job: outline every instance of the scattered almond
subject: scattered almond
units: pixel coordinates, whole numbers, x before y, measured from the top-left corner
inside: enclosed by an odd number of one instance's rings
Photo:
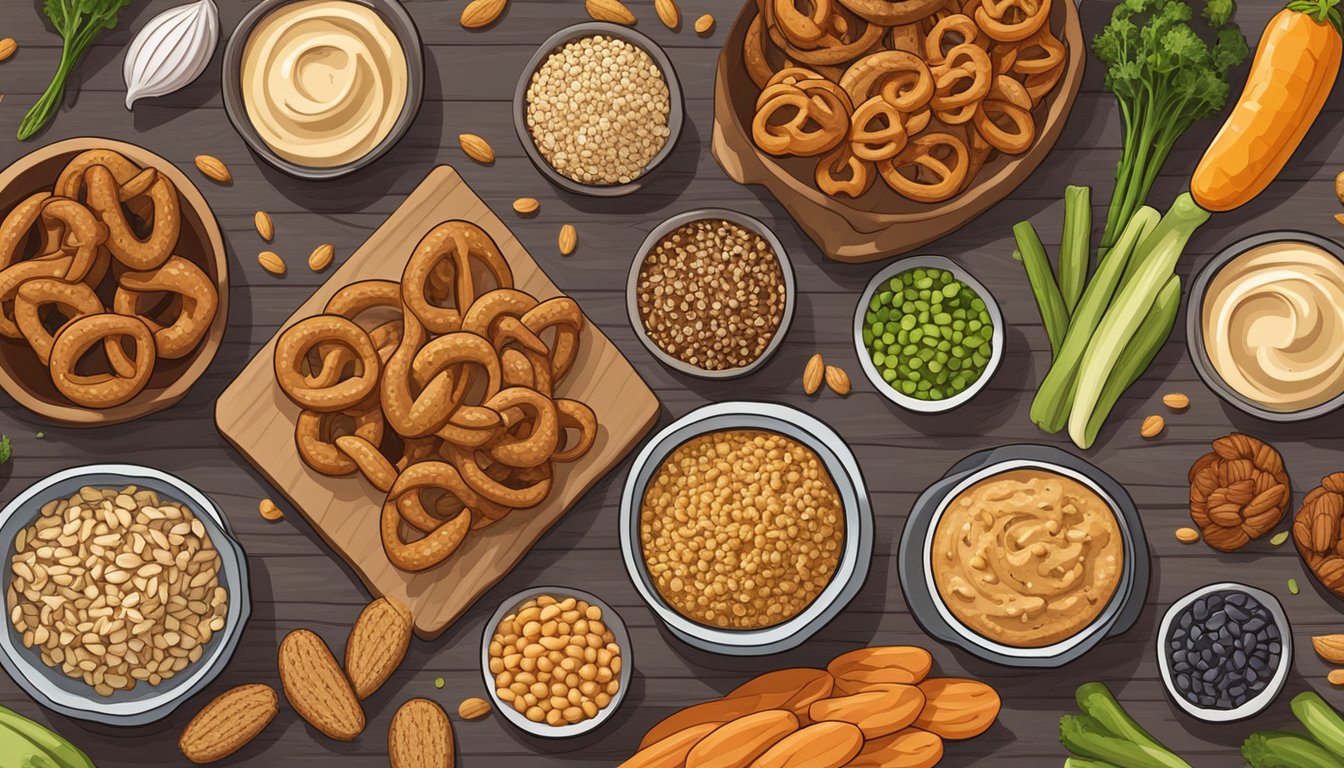
[[[664,25],[668,28],[674,30],[680,25],[680,11],[675,0],[655,0],[655,9],[658,16]]]
[[[308,259],[308,264],[311,270],[315,272],[320,272],[326,269],[332,262],[334,258],[334,245],[329,243],[322,243],[313,250]]]
[[[818,353],[813,355],[808,361],[803,372],[803,388],[806,395],[813,395],[820,389],[825,371],[825,365],[822,355]]]
[[[365,607],[351,629],[345,652],[345,670],[355,695],[362,700],[374,693],[396,670],[404,659],[410,644],[413,625],[410,609],[395,598],[381,597]]]
[[[1189,397],[1182,393],[1173,392],[1163,396],[1162,401],[1164,405],[1173,411],[1179,412],[1185,410],[1189,407],[1190,403]]]
[[[574,252],[577,246],[577,232],[574,225],[566,224],[561,227],[558,237],[558,246],[560,253],[564,256],[569,256]]]
[[[387,736],[387,751],[391,768],[451,768],[455,765],[454,742],[451,724],[446,714],[438,704],[427,699],[417,698],[405,702],[394,715]]]
[[[694,28],[698,34],[706,34],[712,31],[715,25],[715,19],[711,14],[706,14],[699,17],[695,23]]]
[[[231,184],[233,180],[231,173],[221,160],[213,156],[202,154],[195,157],[195,164],[199,171],[208,178],[220,184]]]
[[[260,501],[259,506],[259,514],[263,519],[273,522],[283,519],[283,513],[273,501],[267,498]]]
[[[459,716],[467,720],[475,720],[485,716],[491,711],[491,705],[483,699],[476,697],[470,697],[462,701],[459,706],[458,711]]]
[[[1175,537],[1182,543],[1189,544],[1197,542],[1200,538],[1199,532],[1193,528],[1187,527],[1180,527],[1175,532]]]
[[[1342,225],[1344,225],[1344,213],[1339,213],[1334,216],[1335,220]]]
[[[1341,203],[1344,203],[1344,170],[1335,177],[1335,192]]]
[[[624,3],[619,0],[585,0],[585,6],[588,13],[594,20],[615,23],[630,26],[636,26],[637,20],[635,16]]]
[[[275,251],[263,251],[258,254],[258,261],[265,270],[270,273],[278,276],[286,274],[287,270],[285,262]]]
[[[248,684],[231,689],[218,696],[203,708],[184,729],[179,739],[179,749],[188,760],[197,764],[208,764],[222,759],[242,748],[263,731],[278,713],[278,697],[274,689],[265,684]]]
[[[1333,664],[1344,665],[1344,635],[1338,634],[1312,636],[1312,646],[1321,658]]]
[[[16,51],[18,47],[16,41],[12,38],[0,39],[0,63],[11,57]]]
[[[507,5],[507,0],[472,0],[463,10],[460,17],[460,23],[464,28],[473,29],[484,27],[493,23],[501,16]]]
[[[465,133],[459,135],[459,144],[466,155],[475,162],[485,165],[493,164],[497,157],[492,147],[483,137],[473,134]]]
[[[1148,439],[1154,438],[1161,434],[1165,428],[1165,421],[1163,417],[1159,415],[1149,415],[1142,423],[1140,433],[1141,437]]]
[[[847,373],[842,369],[836,366],[826,365],[824,372],[824,378],[827,386],[838,395],[845,398],[851,391],[851,382]]]
[[[520,215],[533,215],[539,210],[540,204],[535,198],[525,197],[514,200],[513,209]]]
[[[1330,684],[1338,686],[1344,685],[1344,669],[1334,669],[1327,675],[1327,679]]]
[[[292,708],[312,726],[330,738],[340,741],[353,741],[364,729],[366,722],[364,713],[346,675],[323,640],[307,629],[297,629],[288,634],[281,642],[278,655],[278,667],[284,693]]]
[[[264,211],[257,211],[254,215],[254,226],[259,236],[265,241],[270,242],[274,236],[274,227],[272,219],[268,213]]]

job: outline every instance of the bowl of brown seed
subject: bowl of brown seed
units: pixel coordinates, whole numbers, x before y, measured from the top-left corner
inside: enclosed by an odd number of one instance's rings
[[[206,686],[221,672],[234,652],[251,610],[246,558],[218,507],[203,493],[178,478],[148,467],[110,464],[70,468],[54,474],[24,490],[0,511],[0,541],[6,542],[6,558],[0,570],[0,589],[6,596],[6,629],[0,632],[0,663],[19,686],[41,705],[67,716],[117,726],[140,726],[160,720]]]
[[[670,58],[651,38],[621,25],[589,21],[562,29],[545,41],[528,61],[514,95],[514,124],[521,142],[532,163],[553,183],[568,191],[599,197],[623,196],[640,190],[647,176],[670,155],[682,131],[684,108],[682,91]]]
[[[673,216],[650,232],[632,265],[627,282],[627,311],[637,337],[660,362],[679,372],[706,379],[729,379],[747,375],[761,368],[780,347],[791,325],[796,299],[796,284],[792,265],[779,240],[763,223],[749,216],[726,209],[700,209]]]

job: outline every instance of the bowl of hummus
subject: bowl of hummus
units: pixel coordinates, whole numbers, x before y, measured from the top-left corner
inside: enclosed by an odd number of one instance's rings
[[[418,112],[423,93],[424,69],[419,32],[398,0],[263,0],[246,14],[230,38],[223,59],[223,98],[230,121],[252,150],[275,167],[300,178],[325,179],[346,175],[369,165],[399,141]]]
[[[1132,626],[1142,608],[1149,581],[1147,542],[1133,502],[1119,483],[1075,455],[1049,446],[1015,445],[978,452],[959,463],[919,497],[901,536],[899,573],[902,589],[917,621],[930,634],[991,662],[1020,667],[1056,667],[1080,657],[1103,639],[1123,633]]]
[[[1187,341],[1192,362],[1203,381],[1226,402],[1251,415],[1277,422],[1303,421],[1323,415],[1344,406],[1344,248],[1334,241],[1308,233],[1281,231],[1259,234],[1234,244],[1213,258],[1196,276],[1187,315]]]

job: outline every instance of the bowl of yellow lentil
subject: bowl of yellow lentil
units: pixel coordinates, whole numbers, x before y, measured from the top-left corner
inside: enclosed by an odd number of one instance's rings
[[[633,666],[630,638],[624,623],[613,609],[593,594],[567,587],[543,586],[526,589],[505,600],[486,625],[482,636],[481,663],[485,684],[495,705],[512,724],[530,734],[550,738],[574,737],[597,728],[617,710],[631,684]]]
[[[657,433],[640,451],[625,483],[620,516],[620,542],[627,571],[638,592],[675,637],[699,649],[730,655],[766,655],[793,649],[825,626],[857,594],[867,576],[873,545],[873,518],[862,474],[849,447],[827,424],[797,409],[774,403],[732,402],[704,406]]]

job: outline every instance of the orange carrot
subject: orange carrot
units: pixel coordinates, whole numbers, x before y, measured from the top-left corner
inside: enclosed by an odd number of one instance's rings
[[[1253,199],[1278,175],[1322,109],[1339,70],[1344,49],[1344,32],[1336,0],[1295,0],[1273,18],[1264,31],[1242,95],[1196,169],[1190,189],[1197,203],[1208,211],[1227,211],[1238,207]]]

